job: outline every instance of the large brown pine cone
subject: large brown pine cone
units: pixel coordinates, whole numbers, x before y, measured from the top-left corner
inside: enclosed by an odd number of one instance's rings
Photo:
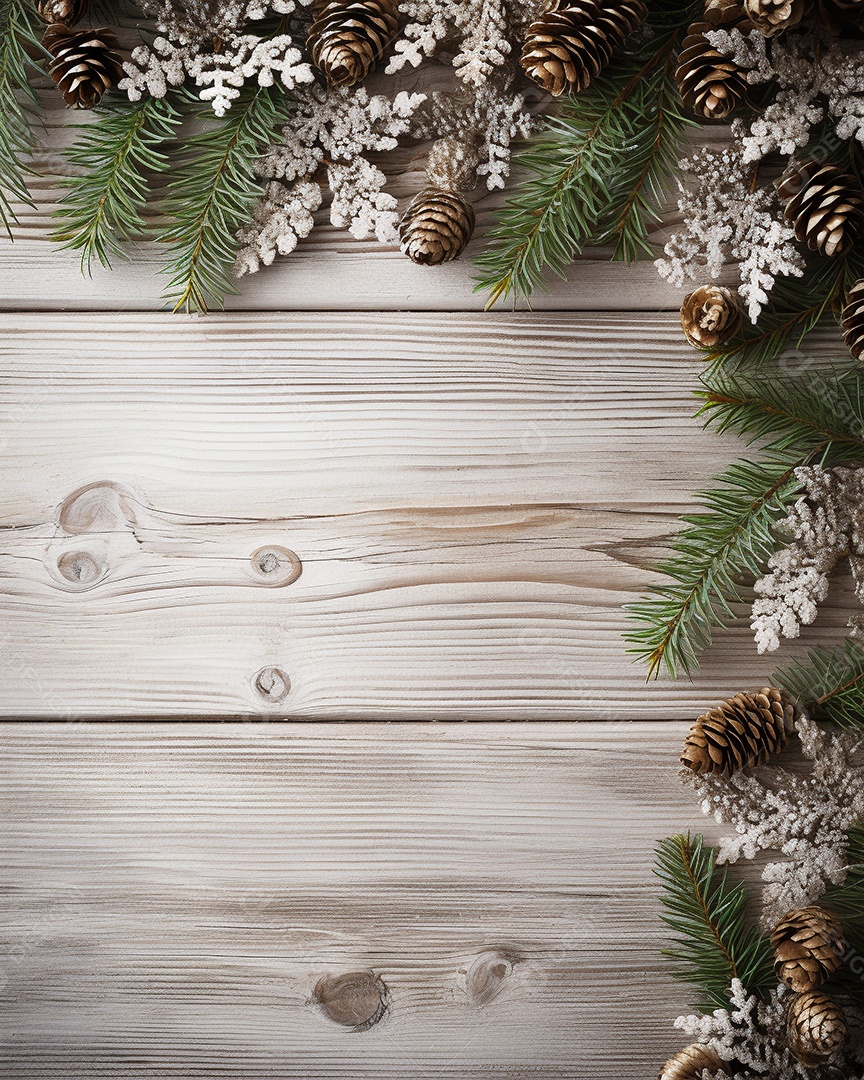
[[[840,1005],[824,993],[813,990],[792,996],[788,1011],[787,1024],[789,1047],[801,1063],[810,1068],[816,1067],[845,1045],[849,1036],[849,1026],[844,1012]]]
[[[775,970],[780,981],[798,994],[812,990],[826,981],[840,967],[845,949],[845,944],[842,926],[837,918],[825,909],[814,905],[788,913],[777,925],[772,934],[771,943],[775,951]]]
[[[806,0],[743,0],[744,9],[753,24],[763,36],[770,37],[800,24],[806,8]]]
[[[705,285],[686,295],[681,308],[681,324],[688,342],[696,348],[715,348],[734,337],[743,322],[736,296],[730,289],[715,285]]]
[[[763,764],[784,746],[796,715],[796,709],[791,698],[783,690],[767,687],[756,693],[741,692],[699,717],[688,733],[680,760],[682,765],[697,774],[714,773],[728,776],[742,769]]]
[[[86,13],[90,6],[90,0],[37,0],[36,6],[37,14],[48,24],[60,23],[68,27],[74,26]]]
[[[740,4],[714,4],[706,10],[705,20],[691,24],[683,41],[675,73],[675,77],[684,105],[700,117],[718,120],[727,118],[738,105],[747,100],[747,70],[739,67],[732,58],[725,56],[714,47],[705,35],[709,32],[718,29],[737,29],[746,34],[753,28]]]
[[[53,58],[48,71],[59,88],[68,106],[78,108],[90,108],[98,104],[105,92],[118,84],[123,75],[122,61],[116,36],[107,28],[73,30],[61,24],[52,24],[47,29],[43,38],[43,44]]]
[[[721,1060],[714,1050],[709,1047],[699,1044],[693,1044],[684,1048],[667,1061],[661,1070],[658,1080],[700,1080],[704,1070],[709,1070],[713,1073],[717,1073],[723,1067]]]
[[[776,182],[778,193],[785,202],[785,217],[794,226],[797,238],[806,244],[809,249],[825,256],[844,256],[849,252],[864,224],[864,192],[854,175],[842,172],[836,165],[808,162],[793,162]]]
[[[842,317],[842,322],[845,341],[855,359],[864,359],[864,279],[860,279],[852,286],[847,294]]]
[[[398,31],[398,0],[316,0],[313,9],[313,22],[309,32],[307,46],[314,64],[326,77],[329,84],[335,86],[352,86],[362,81],[380,59]]]
[[[423,265],[436,265],[453,260],[463,251],[473,233],[475,218],[473,207],[461,193],[430,187],[419,193],[403,214],[399,227],[400,248],[413,262]]]
[[[554,96],[581,92],[608,64],[614,52],[645,18],[648,10],[642,0],[554,0],[528,28],[519,62],[527,76],[543,89]]]

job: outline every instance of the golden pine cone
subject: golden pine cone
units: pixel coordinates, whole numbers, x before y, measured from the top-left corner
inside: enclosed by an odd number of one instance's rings
[[[520,59],[525,74],[544,90],[554,96],[583,91],[608,64],[614,52],[646,17],[647,9],[642,0],[552,0],[548,7],[528,28]]]
[[[90,6],[90,0],[37,0],[36,7],[37,14],[48,24],[60,23],[68,27],[74,26],[86,13]]]
[[[864,359],[864,279],[860,279],[852,286],[847,294],[842,317],[842,322],[845,341],[853,356],[860,360]]]
[[[763,36],[771,37],[785,30],[793,28],[800,23],[806,9],[806,0],[743,0],[743,6],[748,17]]]
[[[453,260],[461,254],[471,237],[475,223],[475,214],[472,206],[461,193],[434,187],[429,187],[419,193],[405,211],[400,221],[399,232],[401,251],[414,262],[423,265],[436,265]]]
[[[68,106],[78,108],[91,108],[99,103],[105,92],[118,84],[123,75],[122,61],[116,36],[107,28],[73,30],[64,25],[55,23],[48,27],[43,38],[43,44],[53,58],[48,71],[59,88]]]
[[[801,1063],[809,1068],[816,1067],[845,1045],[849,1037],[849,1026],[843,1009],[830,997],[820,991],[812,990],[792,996],[787,1015],[787,1026],[789,1047]]]
[[[726,288],[714,285],[705,285],[686,295],[681,307],[681,324],[688,342],[696,348],[713,348],[731,339],[739,331],[742,321],[741,313],[735,294]]]
[[[780,981],[797,993],[809,991],[825,982],[840,967],[845,949],[845,944],[842,926],[837,918],[825,909],[814,905],[788,913],[777,925],[772,934],[771,943],[775,951],[775,970]]]
[[[727,776],[742,769],[763,764],[783,747],[796,715],[796,710],[792,700],[783,690],[767,687],[756,693],[741,692],[699,717],[689,731],[680,760],[683,766],[698,774],[715,773]]]
[[[365,79],[395,36],[398,29],[398,6],[396,0],[317,0],[313,7],[313,21],[307,41],[307,46],[314,64],[326,77],[328,84],[335,86],[352,86]]]
[[[778,193],[785,202],[785,217],[794,227],[797,238],[811,250],[828,257],[847,255],[864,225],[864,192],[857,180],[851,173],[844,173],[835,165],[804,162],[791,164],[776,182]]]
[[[702,118],[720,120],[727,118],[737,106],[747,99],[747,71],[741,68],[729,57],[723,55],[709,41],[705,34],[718,28],[739,30],[746,35],[753,27],[738,3],[724,6],[716,5],[706,11],[706,20],[691,23],[683,42],[675,73],[675,78],[684,106]]]
[[[700,1080],[704,1070],[710,1070],[716,1073],[722,1068],[723,1064],[720,1058],[712,1048],[699,1044],[693,1044],[684,1048],[667,1061],[661,1070],[658,1080]]]

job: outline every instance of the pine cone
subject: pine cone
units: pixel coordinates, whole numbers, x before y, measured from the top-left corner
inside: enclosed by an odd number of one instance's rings
[[[36,7],[37,14],[47,23],[52,24],[59,23],[69,27],[74,26],[86,13],[90,6],[90,0],[37,0]]]
[[[423,265],[436,265],[453,260],[462,252],[470,239],[475,225],[475,215],[472,205],[460,193],[433,187],[429,187],[419,193],[406,210],[400,222],[399,231],[401,251],[414,262]]]
[[[763,764],[784,746],[796,714],[794,703],[783,690],[765,687],[757,693],[741,692],[699,717],[688,733],[680,760],[682,765],[697,774],[714,773],[728,776],[744,768]]]
[[[843,311],[842,322],[845,341],[853,356],[860,360],[864,359],[864,277],[853,285],[847,294]]]
[[[681,324],[688,342],[696,348],[713,348],[731,339],[740,329],[742,319],[736,296],[728,288],[712,285],[703,286],[686,296],[681,307]]]
[[[667,1061],[661,1070],[658,1080],[701,1080],[703,1070],[710,1070],[714,1073],[718,1072],[722,1067],[721,1059],[712,1048],[699,1044],[693,1044],[684,1048]]]
[[[805,11],[806,0],[743,0],[745,12],[755,26],[764,37],[771,37],[800,23]]]
[[[98,104],[106,91],[117,85],[123,75],[122,61],[118,51],[118,42],[113,32],[106,28],[91,29],[76,31],[60,24],[51,24],[43,36],[43,44],[53,57],[48,73],[58,85],[68,106],[78,108],[90,108]]]
[[[647,9],[641,0],[553,0],[546,9],[528,28],[520,59],[521,66],[528,77],[552,96],[583,91],[608,64],[614,52],[645,18]]]
[[[781,982],[797,993],[811,990],[825,982],[840,966],[845,948],[842,926],[833,914],[818,906],[810,906],[789,913],[777,924],[770,940],[775,952],[775,970]]]
[[[398,27],[398,11],[397,0],[316,0],[313,9],[314,20],[310,29],[307,44],[313,63],[326,77],[328,83],[333,86],[352,86],[362,81],[373,68],[397,33]]]
[[[864,194],[856,178],[851,173],[844,173],[834,164],[820,165],[814,162],[791,163],[776,184],[779,195],[785,202],[785,217],[794,227],[797,238],[806,244],[809,249],[829,257],[846,255],[853,245],[864,223]]]
[[[813,990],[793,996],[787,1014],[789,1047],[801,1063],[809,1068],[816,1067],[845,1045],[849,1036],[849,1028],[844,1011],[836,1002],[822,992]]]
[[[713,46],[705,35],[716,29],[737,29],[746,34],[753,28],[739,4],[722,6],[716,5],[706,11],[706,21],[692,22],[685,36],[675,73],[675,79],[685,106],[700,117],[721,120],[729,116],[738,105],[747,100],[746,70],[738,67],[732,59],[723,55]]]

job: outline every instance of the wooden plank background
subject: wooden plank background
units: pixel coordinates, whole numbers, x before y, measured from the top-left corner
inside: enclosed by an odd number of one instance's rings
[[[681,341],[676,298],[646,262],[627,269],[590,253],[529,312],[481,314],[470,257],[436,272],[414,267],[395,251],[356,242],[324,226],[288,260],[245,283],[227,313],[196,320],[157,312],[162,285],[152,250],[113,274],[80,279],[75,255],[53,252],[43,203],[53,201],[69,117],[52,109],[36,194],[44,209],[23,214],[20,239],[5,247],[0,305],[0,699],[4,820],[3,1071],[13,1080],[198,1078],[644,1080],[679,1043],[670,1023],[689,999],[664,973],[650,852],[659,836],[704,824],[674,771],[685,720],[721,695],[765,682],[772,663],[756,656],[746,627],[725,633],[698,680],[649,685],[624,652],[622,607],[653,581],[650,566],[694,491],[742,448],[701,430],[692,417],[697,358]],[[841,636],[852,600],[841,582],[819,620],[819,642]],[[394,164],[393,189],[404,202],[420,185],[422,157],[410,151]],[[383,1016],[365,1031],[358,1024],[372,988]],[[501,195],[479,199],[481,236]]]

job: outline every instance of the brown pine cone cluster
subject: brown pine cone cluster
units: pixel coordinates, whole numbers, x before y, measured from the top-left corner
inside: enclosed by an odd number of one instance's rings
[[[783,690],[767,687],[756,693],[739,693],[698,718],[688,733],[680,760],[682,765],[696,774],[713,773],[728,776],[742,769],[761,765],[784,747],[796,715],[796,708],[791,698]]]
[[[729,289],[714,285],[707,285],[697,289],[686,296],[681,306],[681,324],[688,342],[696,348],[714,348],[730,340],[739,331],[742,321],[741,313],[735,294]]]
[[[100,102],[105,92],[118,84],[123,75],[122,61],[118,51],[118,42],[113,32],[106,28],[76,30],[60,23],[52,23],[45,32],[43,44],[52,57],[48,72],[59,88],[67,105],[74,108],[91,108]]]
[[[709,1047],[699,1044],[693,1044],[684,1048],[667,1061],[661,1070],[658,1080],[701,1080],[704,1071],[708,1070],[712,1073],[718,1073],[722,1068],[723,1064],[714,1050]]]
[[[721,0],[707,7],[703,19],[691,24],[684,39],[674,75],[685,107],[700,117],[716,120],[726,119],[738,105],[747,100],[747,72],[713,46],[706,35],[711,31],[719,29],[736,29],[745,34],[753,29],[753,25],[740,3]]]
[[[438,265],[456,259],[470,240],[475,225],[475,215],[471,203],[459,192],[445,190],[437,187],[429,187],[418,194],[406,210],[400,222],[399,233],[401,251],[414,262],[421,265]]]
[[[548,93],[558,96],[565,92],[578,93],[588,87],[593,79],[607,66],[614,52],[645,18],[648,9],[641,0],[553,0],[543,13],[528,28],[520,61],[527,76]]]
[[[847,294],[842,317],[842,322],[845,341],[855,359],[861,360],[864,356],[864,279],[860,279],[852,286]]]
[[[796,993],[812,990],[826,982],[840,967],[845,949],[843,929],[838,919],[824,908],[813,905],[789,913],[776,925],[770,941],[775,951],[775,970],[780,981]]]
[[[795,228],[796,237],[811,250],[825,256],[845,256],[852,247],[864,224],[864,191],[852,173],[844,173],[835,165],[807,161],[792,163],[776,183],[778,192],[785,205],[785,217]]]
[[[362,81],[381,58],[398,31],[398,0],[316,0],[313,9],[313,22],[309,32],[307,44],[313,64],[324,74],[330,86],[352,86]]]

